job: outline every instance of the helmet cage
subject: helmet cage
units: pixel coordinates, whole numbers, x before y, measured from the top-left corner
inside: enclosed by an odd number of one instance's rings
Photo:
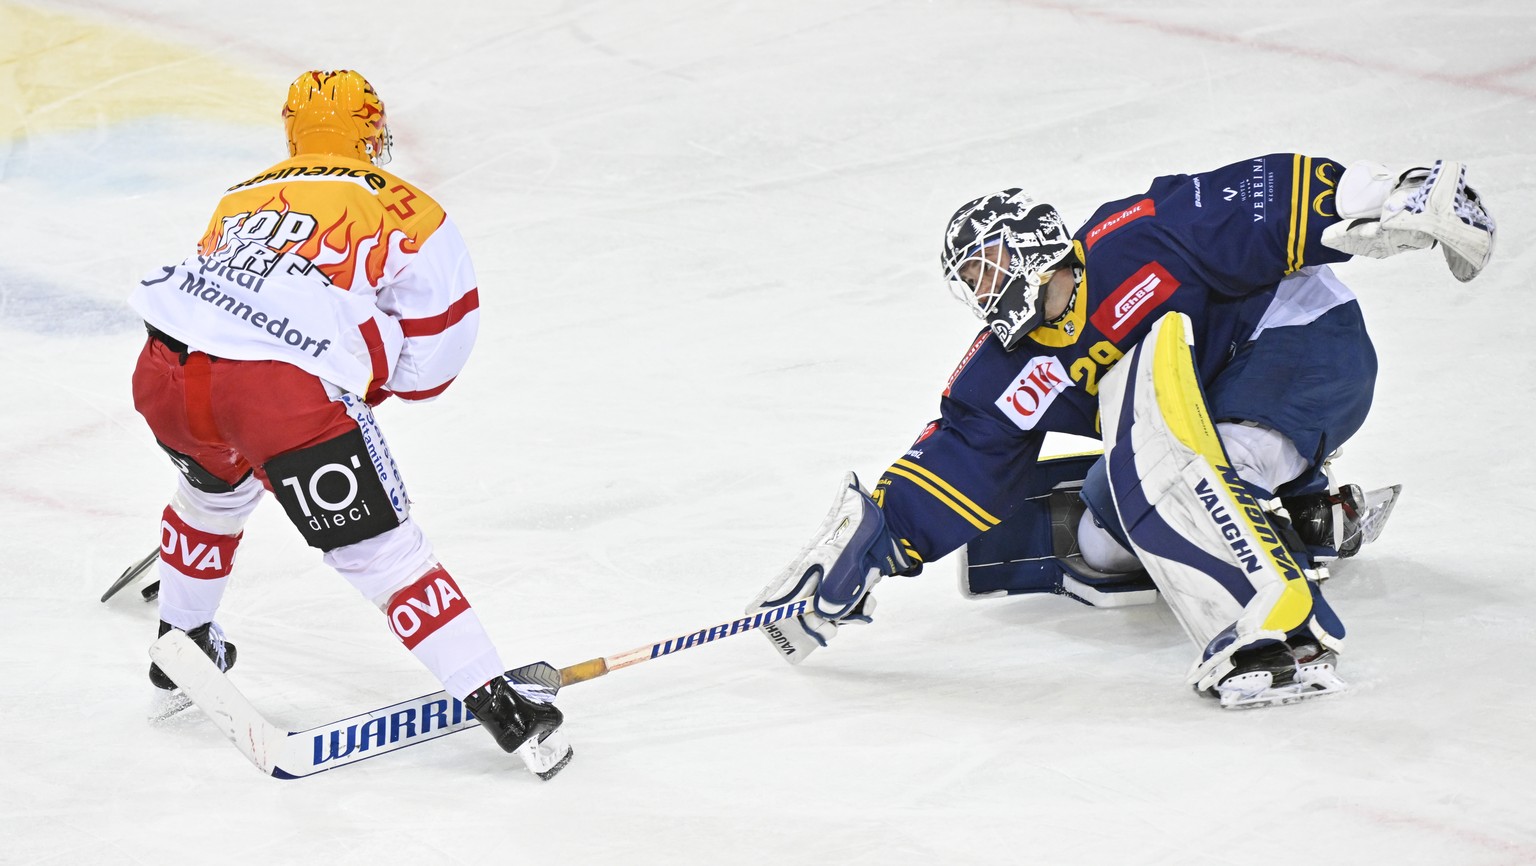
[[[952,220],[946,238],[941,263],[953,293],[995,332],[1006,349],[1013,349],[1022,337],[1043,321],[1042,287],[1072,252],[1072,240],[1058,212],[1049,204],[1041,203],[1014,187],[963,205]]]

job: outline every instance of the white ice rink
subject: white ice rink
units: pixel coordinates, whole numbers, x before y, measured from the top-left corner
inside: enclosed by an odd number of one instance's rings
[[[0,863],[57,864],[935,864],[1536,864],[1536,625],[1532,435],[1536,160],[1536,7],[1514,0],[1372,0],[1344,3],[728,0],[218,4],[176,0],[0,1],[0,555]],[[308,67],[361,69],[386,99],[396,140],[392,170],[427,187],[458,220],[476,256],[484,317],[477,357],[436,403],[380,409],[424,527],[500,645],[506,661],[567,664],[699,629],[734,615],[807,539],[848,468],[873,481],[936,413],[939,393],[978,325],[947,293],[936,264],[942,225],[964,199],[1016,184],[1053,200],[1075,227],[1099,202],[1141,191],[1153,175],[1202,170],[1274,150],[1403,164],[1463,159],[1501,226],[1495,260],[1474,284],[1455,283],[1436,251],[1337,267],[1361,298],[1383,363],[1374,412],[1341,461],[1349,480],[1406,489],[1383,539],[1337,570],[1327,590],[1351,634],[1341,670],[1356,689],[1338,698],[1250,713],[1224,713],[1182,685],[1194,651],[1163,605],[1100,612],[1057,597],[966,601],[949,560],[880,586],[877,620],[792,669],[754,634],[697,648],[561,692],[577,759],[557,780],[542,784],[473,731],[296,782],[264,778],[198,714],[159,729],[144,722],[155,611],[130,592],[98,604],[113,576],[151,548],[174,474],[130,404],[129,374],[144,334],[123,301],[135,279],[194,244],[220,191],[285,156],[278,110],[290,79]],[[221,620],[241,651],[232,679],[279,724],[302,728],[437,688],[370,606],[326,569],[269,501],[251,522]]]

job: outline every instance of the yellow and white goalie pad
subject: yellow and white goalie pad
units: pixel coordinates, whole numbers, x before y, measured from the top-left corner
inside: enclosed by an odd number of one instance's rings
[[[1265,507],[1249,493],[1229,461],[1206,406],[1192,356],[1191,322],[1183,313],[1167,313],[1155,324],[1147,337],[1103,378],[1100,396],[1107,474],[1116,509],[1134,550],[1190,638],[1203,650],[1188,679],[1201,692],[1212,688],[1233,670],[1232,655],[1241,649],[1269,641],[1284,641],[1307,625],[1321,644],[1335,651],[1340,643],[1318,625],[1307,574],[1269,520]]]

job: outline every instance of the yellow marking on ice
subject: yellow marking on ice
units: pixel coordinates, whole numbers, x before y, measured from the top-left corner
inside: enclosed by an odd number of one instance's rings
[[[130,29],[58,12],[47,12],[13,3],[0,2],[0,141],[102,127],[142,117],[170,114],[204,120],[277,126],[285,83],[261,79],[194,47],[161,41]]]

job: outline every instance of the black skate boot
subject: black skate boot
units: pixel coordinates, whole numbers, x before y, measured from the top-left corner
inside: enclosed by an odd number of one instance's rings
[[[464,701],[465,705],[505,752],[518,754],[535,774],[547,780],[563,769],[572,756],[572,751],[558,730],[563,721],[563,713],[552,704],[533,701],[520,694],[504,676],[498,676],[470,694]]]
[[[223,631],[211,622],[196,627],[186,632],[187,636],[212,659],[221,671],[227,671],[234,666],[237,654],[235,645],[224,640]],[[160,689],[169,691],[177,688],[176,684],[162,672],[158,665],[152,663],[149,670],[149,678],[153,685]],[[163,620],[159,624],[158,636],[163,636],[174,628]]]
[[[1234,669],[1223,678],[1218,686],[1218,692],[1225,692],[1229,684],[1239,681],[1253,682],[1264,681],[1266,686],[1283,686],[1294,682],[1297,668],[1295,655],[1287,644],[1275,643],[1259,647],[1237,651],[1232,658]]]
[[[1306,635],[1291,639],[1290,643],[1274,643],[1238,651],[1232,658],[1233,668],[1214,689],[1212,696],[1219,698],[1223,709],[1238,709],[1291,703],[1344,690],[1349,686],[1334,673],[1335,654]]]
[[[1282,502],[1300,539],[1305,543],[1315,561],[1341,560],[1354,556],[1364,544],[1372,542],[1380,535],[1401,491],[1401,484],[1364,492],[1359,485],[1343,485],[1333,491],[1283,498]]]

